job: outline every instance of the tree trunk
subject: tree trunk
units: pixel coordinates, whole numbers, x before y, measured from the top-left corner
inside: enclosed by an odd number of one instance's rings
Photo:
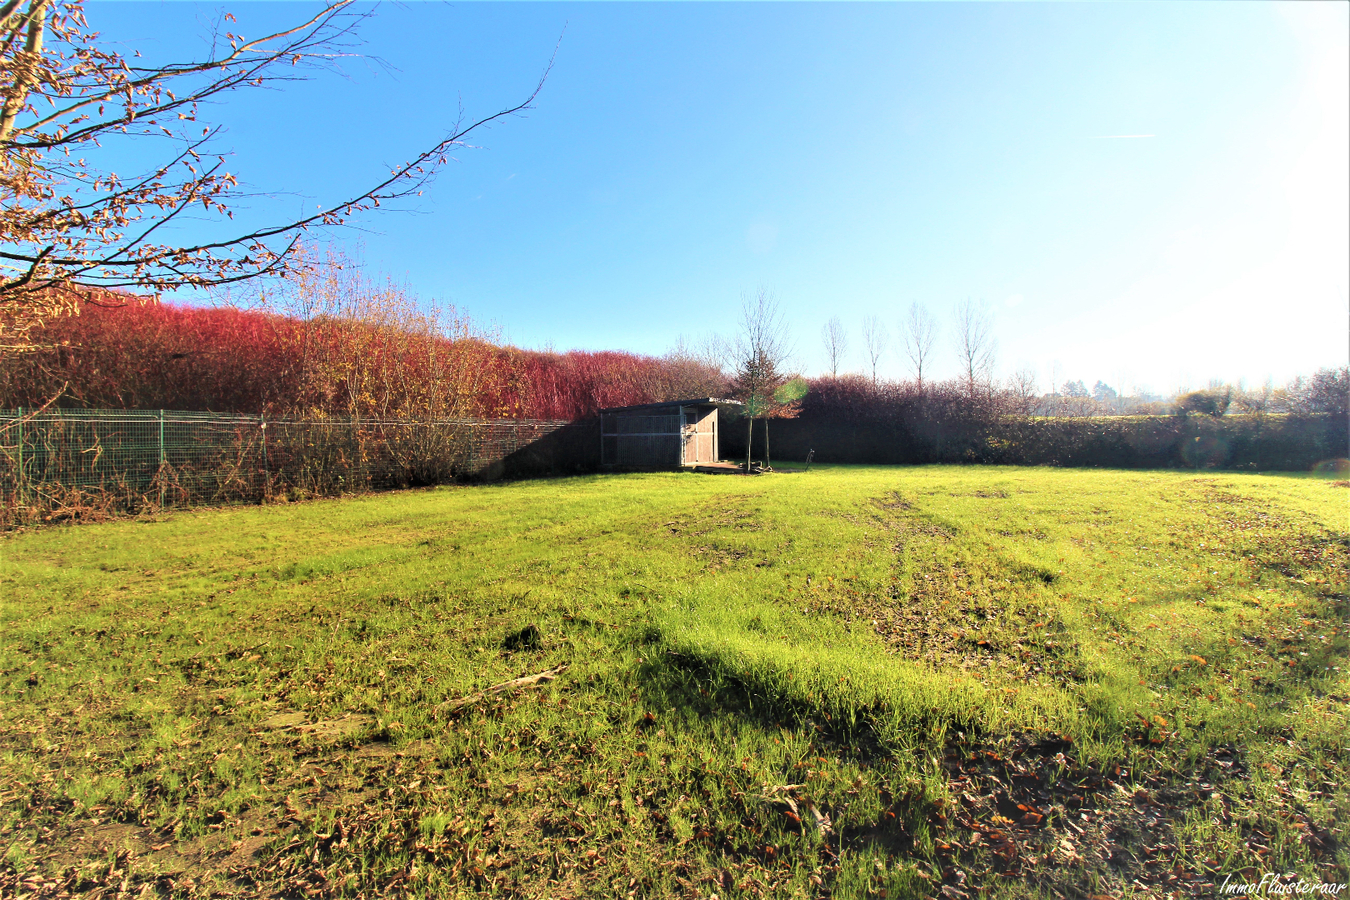
[[[43,41],[48,10],[47,0],[37,0],[30,4],[29,11],[14,28],[12,34],[22,29],[25,22],[27,27],[27,34],[24,51],[16,54],[15,81],[4,97],[3,109],[0,113],[0,140],[8,140],[12,133],[15,120],[26,104],[29,92],[35,83],[43,52]],[[18,4],[5,4],[9,8],[6,13],[6,21],[18,11]]]
[[[753,428],[754,416],[748,416],[748,421],[747,452],[745,468],[745,472],[749,474],[751,463],[751,455],[753,436]]]
[[[769,437],[769,420],[766,416],[765,423],[765,468],[767,469],[771,468]]]

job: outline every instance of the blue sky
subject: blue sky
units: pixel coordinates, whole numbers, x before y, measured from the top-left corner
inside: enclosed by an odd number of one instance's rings
[[[862,369],[861,320],[877,314],[895,330],[912,301],[924,304],[944,323],[937,374],[955,374],[950,311],[965,297],[987,303],[994,318],[1000,372],[1032,368],[1045,388],[1072,378],[1164,392],[1217,379],[1276,380],[1346,362],[1350,351],[1350,143],[1350,4],[1182,3],[594,3],[417,3],[380,7],[362,29],[364,58],[345,59],[342,72],[230,99],[203,116],[228,127],[218,147],[255,196],[237,214],[245,221],[276,219],[352,191],[442,135],[462,107],[473,118],[526,97],[558,44],[555,66],[532,112],[482,131],[414,205],[370,216],[334,236],[431,302],[451,303],[519,346],[664,352],[679,338],[733,330],[742,292],[773,290],[792,328],[797,364],[809,374],[823,370],[822,325],[837,314],[852,337],[850,368]],[[109,39],[159,58],[200,52],[218,5],[96,2],[88,17]],[[229,6],[248,37],[302,19],[315,5],[257,2]],[[884,374],[907,373],[893,336]]]

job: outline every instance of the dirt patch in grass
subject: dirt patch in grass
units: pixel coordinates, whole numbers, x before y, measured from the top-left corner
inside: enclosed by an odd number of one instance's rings
[[[946,551],[953,535],[946,529],[905,514],[912,507],[896,494],[881,499],[877,505],[886,512],[885,525],[892,539],[898,567],[888,588],[880,592],[842,580],[834,590],[813,598],[808,609],[870,626],[890,651],[938,670],[1022,679],[1030,683],[1064,684],[1081,680],[1074,643],[1058,614],[1045,602],[1037,602],[1007,579],[996,581],[974,572]],[[1017,572],[1018,579],[1038,586],[1054,582],[1055,574],[1032,568]]]
[[[721,507],[709,507],[706,511],[697,514],[677,516],[662,522],[655,526],[655,532],[678,536],[683,535],[702,536],[719,530],[758,531],[762,529],[762,516],[752,509],[748,509],[740,505]]]
[[[157,828],[131,823],[102,821],[94,817],[69,816],[47,835],[53,851],[32,859],[27,867],[0,867],[0,897],[27,894],[35,897],[192,895],[201,887],[209,893],[232,882],[226,873],[239,872],[265,863],[265,848],[293,829],[267,810],[251,810],[241,816],[215,815],[206,833],[193,838],[179,839],[172,828]]]

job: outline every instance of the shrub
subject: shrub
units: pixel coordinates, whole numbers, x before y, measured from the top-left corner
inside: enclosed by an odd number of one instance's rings
[[[1232,401],[1233,395],[1231,388],[1221,391],[1216,389],[1193,391],[1178,398],[1175,409],[1178,414],[1183,415],[1191,413],[1217,417],[1225,415]]]

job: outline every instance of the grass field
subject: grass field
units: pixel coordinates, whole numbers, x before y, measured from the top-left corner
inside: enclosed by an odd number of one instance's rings
[[[0,895],[176,895],[638,897],[1212,896],[1216,884],[1284,872],[1307,881],[1350,882],[1347,630],[1350,490],[1309,477],[962,467],[828,468],[755,478],[662,474],[580,478],[439,489],[302,504],[178,512],[156,519],[16,532],[0,538]],[[491,693],[489,686],[544,672],[544,679]]]

